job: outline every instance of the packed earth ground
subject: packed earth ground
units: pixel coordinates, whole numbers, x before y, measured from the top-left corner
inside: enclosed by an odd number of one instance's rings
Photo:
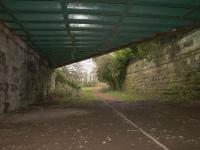
[[[156,100],[143,100],[139,101],[133,100],[124,100],[112,94],[103,92],[99,89],[83,89],[81,95],[75,99],[65,101],[65,98],[56,97],[49,97],[47,100],[48,103],[38,104],[33,105],[26,109],[22,109],[6,114],[0,115],[0,150],[77,150],[79,149],[84,150],[164,150],[200,150],[200,103],[196,102],[191,103],[177,104],[166,103]]]

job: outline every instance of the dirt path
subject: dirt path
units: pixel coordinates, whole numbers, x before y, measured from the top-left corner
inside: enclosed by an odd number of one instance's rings
[[[0,116],[0,150],[76,150],[80,149],[85,150],[162,150],[166,148],[177,150],[188,150],[190,149],[195,150],[200,149],[200,110],[198,106],[177,106],[165,105],[153,102],[129,103],[128,102],[116,101],[111,97],[99,92],[93,93],[98,97],[99,101],[95,101],[87,105],[76,106],[66,104],[44,107],[33,107],[28,111],[9,114]],[[155,139],[155,141],[140,131],[141,128],[146,133]],[[139,128],[133,126],[130,122],[134,123]],[[121,117],[117,112],[121,114],[126,118]],[[112,107],[118,111],[114,111],[113,111]],[[156,141],[164,146],[159,145]],[[102,102],[106,100],[106,104]]]
[[[200,103],[181,105],[183,104],[168,104],[160,103],[157,101],[152,101],[130,102],[126,102],[117,100],[112,97],[98,91],[97,96],[105,100],[105,102],[112,106],[118,112],[123,115],[122,118],[125,117],[124,120],[128,119],[127,122],[132,123],[150,135],[163,145],[170,149],[177,150],[199,150],[200,148]]]

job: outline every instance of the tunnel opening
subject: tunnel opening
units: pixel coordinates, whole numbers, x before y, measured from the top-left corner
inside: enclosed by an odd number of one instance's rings
[[[151,149],[183,149],[200,149],[200,143],[200,125],[199,109],[200,87],[200,34],[199,23],[200,17],[199,13],[200,0],[191,0],[161,1],[155,0],[115,0],[88,0],[84,1],[76,0],[0,0],[0,134],[0,149],[45,149],[65,149],[74,150],[81,149],[90,150],[107,149],[111,150],[136,149],[140,150]],[[92,58],[88,66],[88,58]]]

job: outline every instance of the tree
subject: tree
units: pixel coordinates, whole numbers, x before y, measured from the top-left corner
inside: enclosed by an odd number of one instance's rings
[[[103,56],[103,59],[100,58],[101,61],[96,60],[97,66],[97,74],[99,81],[104,82],[105,82],[109,85],[111,89],[117,90],[121,90],[122,86],[123,83],[125,78],[127,65],[128,65],[133,56],[133,53],[131,49],[127,48],[113,53],[106,56],[107,57]]]

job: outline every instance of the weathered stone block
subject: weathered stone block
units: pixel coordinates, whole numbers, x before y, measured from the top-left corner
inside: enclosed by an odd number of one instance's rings
[[[129,92],[133,93],[150,94],[163,95],[167,96],[168,95],[183,98],[187,97],[198,98],[200,97],[200,37],[200,30],[195,30],[187,34],[186,36],[179,40],[179,39],[173,43],[166,44],[165,48],[163,50],[163,55],[160,57],[155,57],[151,60],[152,64],[151,65],[145,60],[140,60],[134,63],[129,65],[127,70],[128,70],[125,82],[123,88]]]
[[[1,31],[0,34],[0,113],[5,110],[5,104],[8,103],[10,105],[7,111],[15,109],[21,106],[25,106],[34,102],[38,100],[38,96],[44,97],[47,93],[50,85],[51,74],[50,69],[45,61],[41,58],[39,56],[35,51],[30,48],[17,36],[12,33],[2,24],[0,24]]]
[[[4,52],[0,51],[0,65],[4,65],[2,66],[6,65],[6,57]]]

